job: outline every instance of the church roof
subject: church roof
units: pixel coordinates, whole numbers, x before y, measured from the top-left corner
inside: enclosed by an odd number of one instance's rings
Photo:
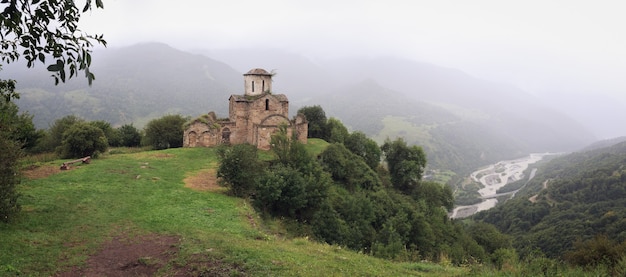
[[[243,75],[264,75],[271,76],[272,74],[263,69],[259,68],[254,68],[256,69],[252,69],[245,74]]]

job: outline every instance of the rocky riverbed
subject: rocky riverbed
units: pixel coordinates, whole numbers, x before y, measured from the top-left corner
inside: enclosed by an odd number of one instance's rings
[[[478,191],[483,201],[477,204],[466,206],[459,206],[455,208],[451,214],[451,218],[462,218],[470,216],[480,211],[486,210],[494,207],[498,202],[496,198],[498,196],[497,191],[508,183],[527,178],[532,178],[533,173],[528,177],[524,176],[524,172],[530,165],[542,159],[546,154],[532,154],[523,158],[512,160],[502,161],[477,170],[470,174],[472,181],[481,183],[483,187]]]

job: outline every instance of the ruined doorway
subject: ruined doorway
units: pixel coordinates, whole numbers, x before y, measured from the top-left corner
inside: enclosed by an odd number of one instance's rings
[[[222,131],[222,144],[230,144],[230,138],[231,132],[229,128],[224,128]]]

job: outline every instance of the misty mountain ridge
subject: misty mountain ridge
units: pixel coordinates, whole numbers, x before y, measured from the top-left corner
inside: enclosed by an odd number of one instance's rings
[[[219,115],[227,115],[228,97],[232,94],[241,94],[243,90],[242,75],[250,69],[260,67],[277,73],[274,79],[274,90],[289,97],[292,115],[302,106],[322,105],[329,117],[336,117],[353,130],[360,130],[380,141],[387,137],[404,136],[408,142],[423,145],[429,156],[429,165],[457,170],[535,151],[571,151],[592,142],[594,137],[578,123],[538,101],[528,94],[509,86],[488,82],[474,78],[458,70],[396,58],[355,58],[320,62],[316,63],[296,54],[275,50],[218,50],[206,52],[212,56],[181,51],[160,43],[146,43],[122,48],[94,51],[92,71],[96,74],[96,80],[91,88],[80,77],[58,86],[41,71],[7,67],[2,73],[18,81],[18,89],[22,96],[17,102],[21,109],[35,115],[34,120],[38,128],[45,128],[56,119],[69,114],[75,114],[88,120],[105,120],[117,126],[131,122],[140,127],[153,118],[176,113],[194,117],[214,110]]]

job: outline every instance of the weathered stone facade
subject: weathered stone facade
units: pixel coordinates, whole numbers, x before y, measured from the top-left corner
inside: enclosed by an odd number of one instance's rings
[[[301,113],[291,120],[288,118],[289,112],[289,103],[287,97],[282,94],[271,94],[272,74],[262,69],[253,69],[244,75],[244,95],[232,95],[229,99],[229,117],[225,119],[218,119],[213,111],[187,123],[184,133],[183,147],[209,147],[221,144],[237,144],[248,143],[266,150],[270,149],[270,139],[272,134],[276,132],[281,125],[286,125],[289,137],[296,131],[297,140],[306,144],[308,131],[308,123]]]

